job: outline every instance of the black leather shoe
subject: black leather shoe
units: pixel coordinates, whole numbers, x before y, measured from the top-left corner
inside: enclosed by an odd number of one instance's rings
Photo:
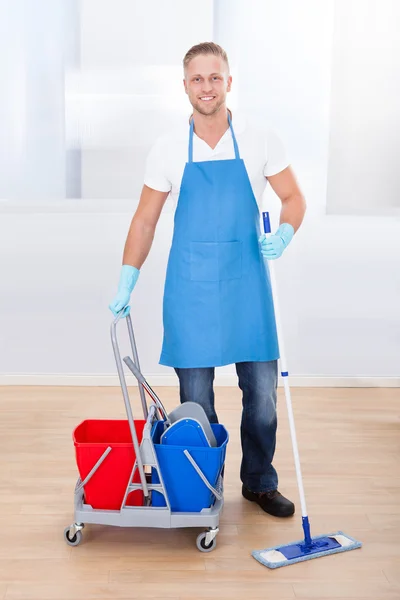
[[[267,492],[255,493],[248,490],[242,485],[242,493],[243,497],[250,501],[256,502],[266,513],[278,517],[288,517],[293,515],[295,511],[295,505],[276,490]]]

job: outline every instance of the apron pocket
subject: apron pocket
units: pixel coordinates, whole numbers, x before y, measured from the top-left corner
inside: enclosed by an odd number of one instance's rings
[[[242,245],[240,241],[233,241],[229,242],[190,242],[190,278],[194,281],[222,281],[241,278],[242,274]]]

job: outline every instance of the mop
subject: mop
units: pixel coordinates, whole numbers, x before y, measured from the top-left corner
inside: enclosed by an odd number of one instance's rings
[[[304,539],[299,541],[252,552],[252,556],[262,564],[272,569],[332,554],[360,548],[363,544],[341,531],[331,534],[311,537],[309,520],[306,506],[296,434],[289,383],[289,374],[287,368],[283,345],[283,338],[281,328],[280,316],[275,275],[271,261],[269,267],[279,347],[280,351],[281,374],[283,379],[295,465],[302,515],[302,526],[304,534]],[[268,212],[263,212],[264,231],[267,236],[271,234],[270,222]]]

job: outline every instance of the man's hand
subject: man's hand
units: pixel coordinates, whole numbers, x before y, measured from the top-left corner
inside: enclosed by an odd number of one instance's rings
[[[293,237],[294,233],[294,229],[289,223],[282,223],[275,234],[268,237],[264,234],[260,236],[259,240],[262,255],[269,260],[274,260],[280,257],[285,249],[288,245]]]
[[[127,307],[124,313],[125,317],[130,311],[130,307],[128,307],[130,297],[138,279],[140,271],[135,267],[128,265],[123,265],[121,272],[118,290],[117,294],[109,306],[110,309],[115,316],[117,316],[119,312]]]

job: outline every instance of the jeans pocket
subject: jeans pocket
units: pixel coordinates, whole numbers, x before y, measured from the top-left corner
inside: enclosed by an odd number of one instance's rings
[[[235,279],[240,279],[242,276],[242,243],[239,241],[231,241],[227,242],[191,242],[190,247],[190,277],[192,281],[209,281],[213,282]]]

